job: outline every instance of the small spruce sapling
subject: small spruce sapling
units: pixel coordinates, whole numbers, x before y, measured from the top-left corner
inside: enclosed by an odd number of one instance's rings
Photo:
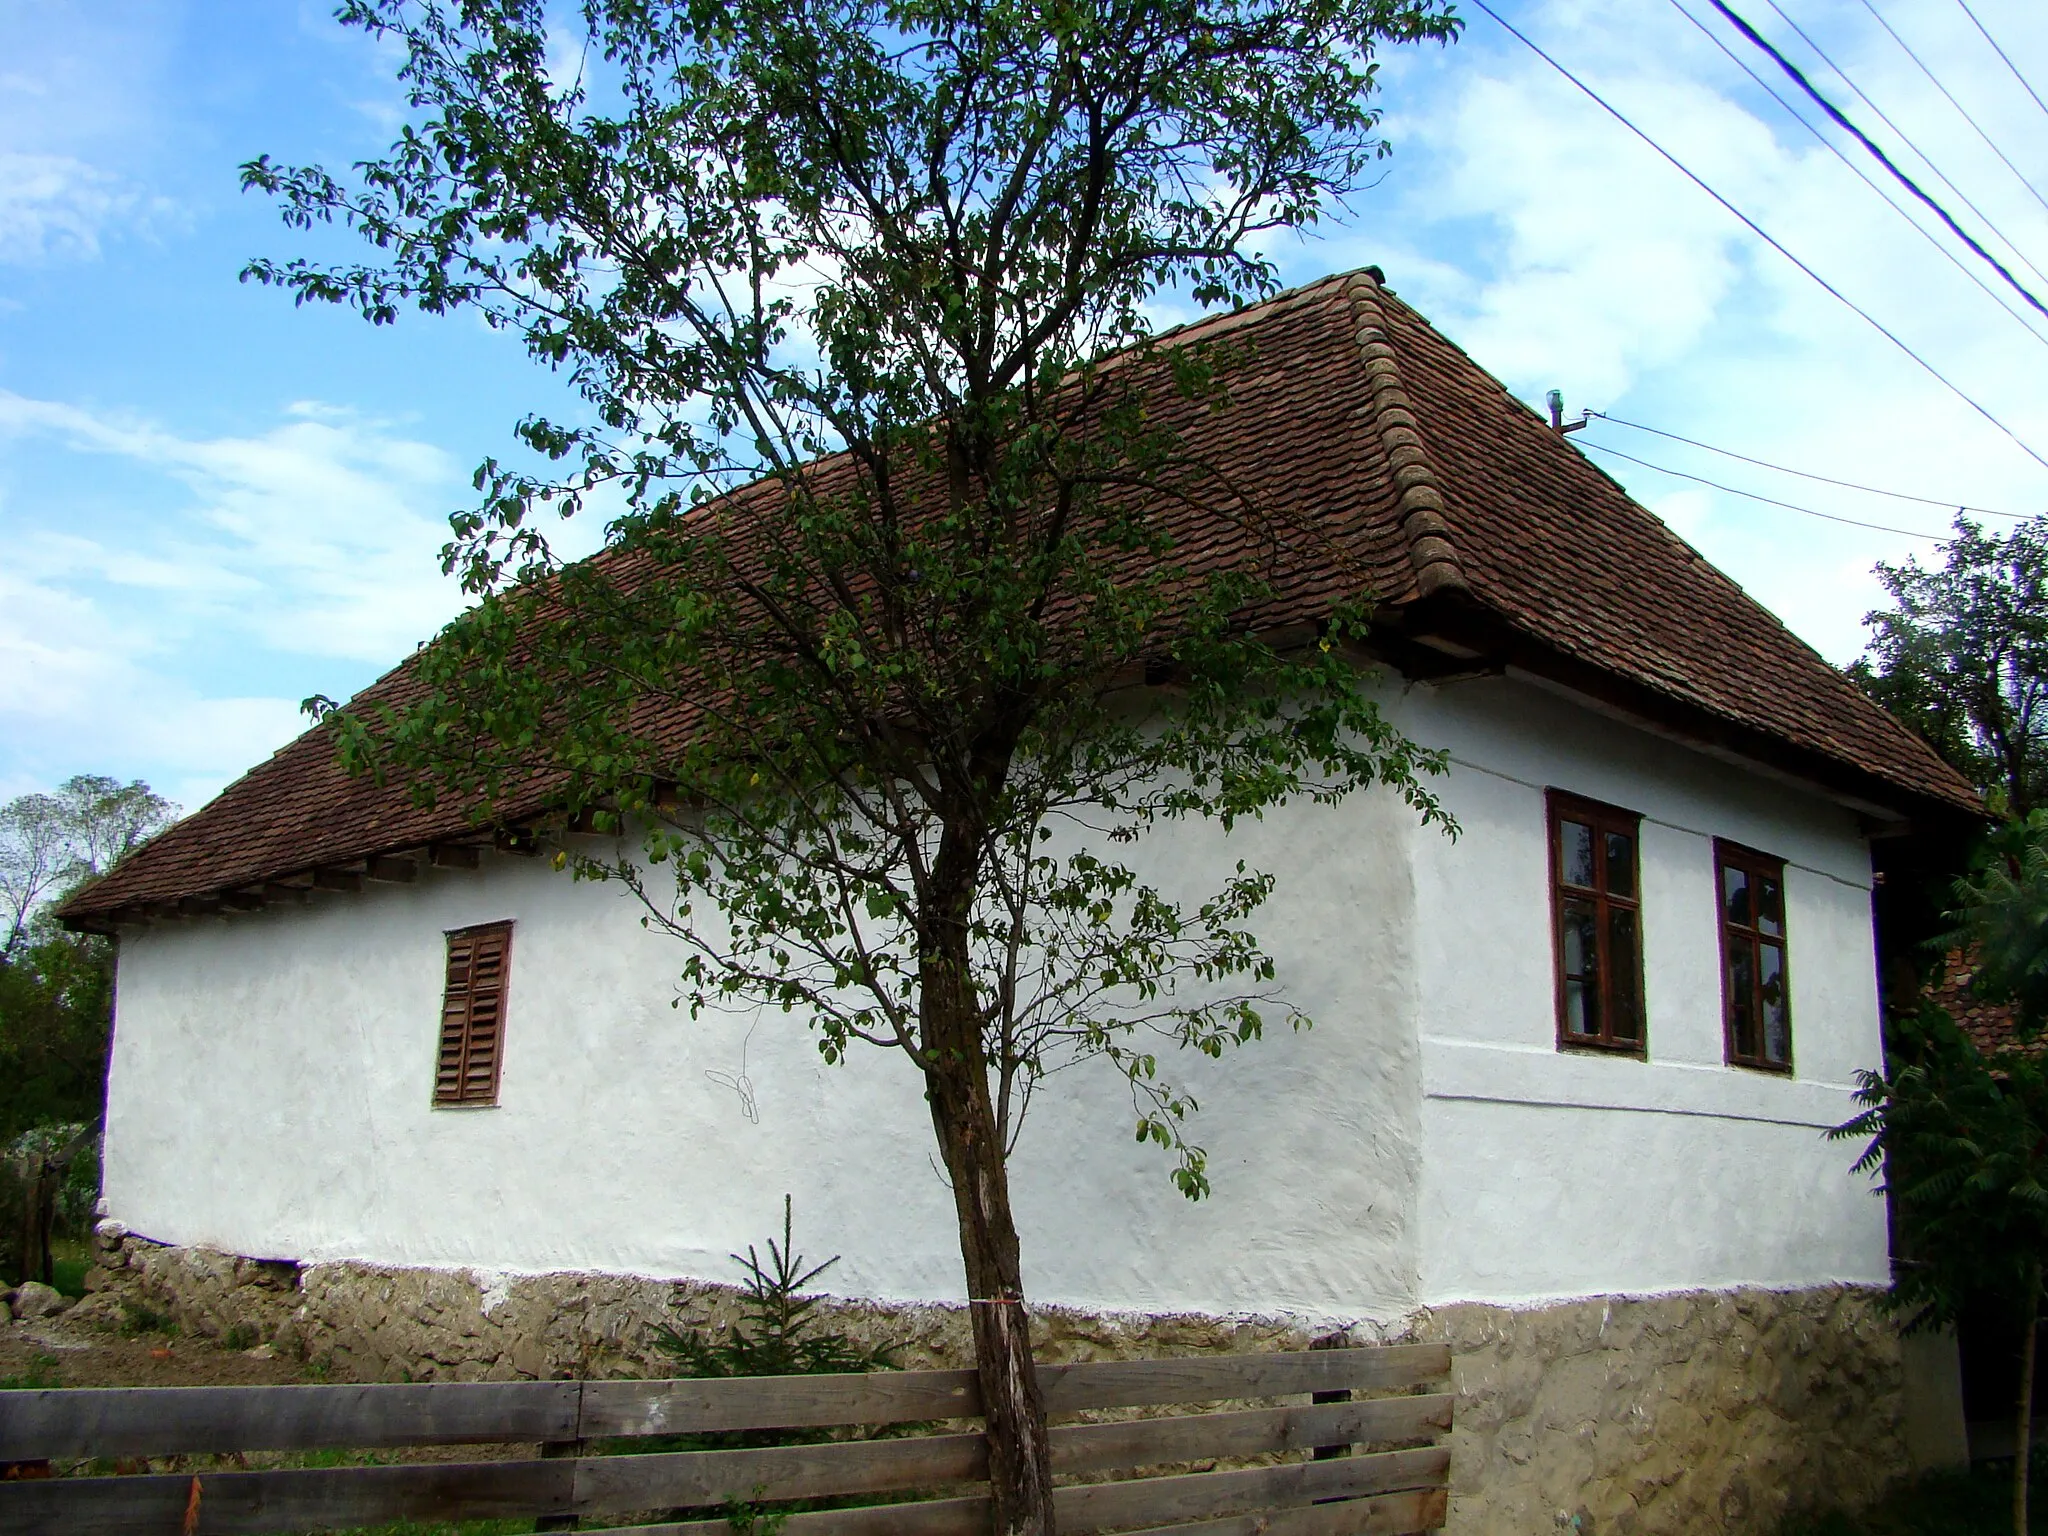
[[[731,1256],[746,1272],[740,1321],[720,1330],[658,1328],[656,1346],[679,1363],[683,1374],[694,1377],[774,1376],[842,1373],[897,1368],[889,1349],[864,1347],[844,1333],[826,1326],[817,1312],[823,1298],[804,1289],[839,1261],[837,1255],[809,1269],[793,1247],[791,1198],[786,1193],[784,1230],[780,1245],[771,1237],[767,1242],[767,1261],[764,1265],[755,1247]]]

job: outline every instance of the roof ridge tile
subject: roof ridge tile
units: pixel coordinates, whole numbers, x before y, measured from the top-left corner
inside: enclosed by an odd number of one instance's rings
[[[1423,445],[1418,414],[1402,380],[1398,358],[1387,323],[1377,269],[1367,268],[1348,275],[1343,286],[1352,313],[1353,335],[1371,396],[1369,408],[1390,463],[1397,496],[1397,514],[1420,598],[1448,589],[1469,589],[1444,517],[1445,505],[1441,483]]]

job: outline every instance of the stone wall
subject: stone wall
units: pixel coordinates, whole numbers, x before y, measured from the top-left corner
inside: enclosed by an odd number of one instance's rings
[[[306,1264],[246,1259],[205,1249],[162,1246],[101,1223],[80,1320],[115,1323],[143,1308],[200,1337],[241,1341],[305,1359],[336,1379],[370,1381],[489,1380],[639,1377],[670,1374],[655,1341],[658,1328],[716,1330],[737,1318],[740,1295],[734,1288],[705,1282],[585,1273],[498,1276],[480,1271],[397,1268],[345,1262]],[[1034,1316],[1039,1352],[1046,1359],[1075,1360],[1205,1351],[1238,1352],[1306,1347],[1308,1333],[1285,1322],[1188,1316],[1101,1316],[1048,1308]],[[828,1303],[832,1325],[869,1347],[886,1345],[904,1368],[959,1366],[972,1362],[966,1314],[959,1306]]]
[[[1868,1288],[1836,1287],[1787,1292],[1751,1290],[1585,1300],[1527,1310],[1462,1304],[1424,1312],[1414,1319],[1413,1336],[1451,1344],[1458,1401],[1452,1441],[1452,1531],[1462,1536],[1524,1536],[1557,1531],[1583,1536],[1676,1536],[1680,1533],[1769,1533],[1794,1509],[1867,1502],[1910,1466],[1905,1438],[1904,1376],[1899,1337]]]
[[[1825,1288],[1790,1292],[1754,1290],[1586,1300],[1520,1310],[1467,1304],[1418,1312],[1397,1335],[1451,1344],[1458,1406],[1452,1441],[1452,1536],[1767,1536],[1793,1508],[1868,1500],[1908,1467],[1901,1344],[1867,1289]],[[104,1225],[84,1316],[108,1321],[145,1306],[198,1335],[273,1346],[348,1380],[472,1380],[665,1374],[653,1337],[657,1326],[715,1328],[735,1316],[737,1294],[727,1286],[596,1274],[512,1276],[332,1263],[301,1266],[152,1244]],[[1283,1321],[1176,1317],[1101,1317],[1049,1309],[1035,1317],[1042,1357],[1063,1360],[1306,1347],[1308,1332]],[[865,1343],[890,1345],[904,1367],[967,1364],[970,1344],[960,1307],[835,1304],[834,1323]],[[1360,1327],[1359,1342],[1384,1332]]]

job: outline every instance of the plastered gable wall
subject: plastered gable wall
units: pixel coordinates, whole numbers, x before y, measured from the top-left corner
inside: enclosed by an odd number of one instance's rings
[[[961,1296],[951,1208],[916,1079],[900,1059],[866,1051],[826,1068],[801,1022],[776,1012],[691,1016],[672,1007],[680,946],[641,928],[633,900],[615,887],[574,882],[538,861],[496,857],[477,872],[425,871],[417,883],[240,916],[165,925],[122,942],[105,1186],[111,1216],[150,1239],[259,1257],[732,1278],[729,1255],[778,1226],[783,1192],[794,1194],[800,1245],[813,1256],[842,1254],[833,1289],[893,1301]],[[1238,828],[1180,827],[1148,848],[1147,867],[1170,889],[1247,860],[1282,877],[1261,922],[1290,999],[1318,1021],[1313,1032],[1271,1036],[1223,1063],[1173,1062],[1197,1089],[1216,1196],[1193,1206],[1173,1192],[1161,1153],[1134,1145],[1128,1091],[1099,1070],[1053,1080],[1027,1122],[1014,1183],[1034,1298],[1089,1309],[1398,1317],[1416,1304],[1421,1075],[1415,1024],[1410,812],[1381,795]],[[499,1107],[430,1108],[446,930],[506,918],[515,922]],[[731,1079],[751,1087],[752,1118]]]
[[[1420,1286],[1427,1302],[1509,1301],[1744,1284],[1785,1287],[1888,1280],[1884,1210],[1869,1181],[1847,1172],[1856,1150],[1821,1136],[1850,1115],[1854,1069],[1880,1060],[1867,847],[1850,812],[1801,790],[1667,742],[1511,677],[1410,690],[1401,707],[1410,734],[1446,746],[1454,763],[1444,793],[1465,831],[1456,849],[1416,839],[1417,941],[1425,1094]],[[1545,788],[1551,786],[1640,812],[1647,1061],[1556,1049]],[[1724,1066],[1712,839],[1718,835],[1785,858],[1795,1071],[1791,1079]]]

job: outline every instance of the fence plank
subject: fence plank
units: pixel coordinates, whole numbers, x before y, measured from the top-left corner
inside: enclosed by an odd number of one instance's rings
[[[764,1501],[889,1492],[984,1480],[988,1450],[983,1434],[971,1433],[877,1441],[858,1441],[770,1448],[593,1457],[578,1461],[574,1499],[579,1512],[596,1513],[671,1507],[708,1507]]]
[[[977,1378],[972,1371],[953,1370],[841,1376],[587,1383],[582,1431],[585,1438],[917,1421],[978,1416],[980,1409]],[[1448,1346],[1427,1343],[1267,1355],[1226,1355],[1040,1366],[1038,1372],[1049,1412],[1288,1395],[1323,1390],[1395,1389],[1420,1385],[1449,1375]]]
[[[990,1506],[985,1497],[969,1497],[840,1510],[796,1512],[777,1522],[777,1536],[990,1536]],[[733,1536],[732,1524],[726,1519],[586,1530],[582,1536]]]
[[[579,1382],[547,1382],[155,1388],[76,1388],[10,1392],[0,1395],[0,1461],[93,1456],[107,1457],[342,1447],[367,1449],[442,1444],[540,1441],[575,1437]]]
[[[1448,1470],[1448,1453],[1434,1448],[1335,1461],[1064,1488],[1056,1492],[1058,1526],[1065,1536],[1079,1536],[1149,1520],[1186,1516],[1177,1526],[1153,1525],[1133,1536],[1388,1536],[1436,1529],[1444,1523],[1447,1496],[1443,1486],[1382,1489],[1387,1483],[1441,1483]],[[779,1536],[989,1536],[989,1507],[984,1498],[957,1498],[859,1509],[792,1513],[777,1525]],[[730,1536],[731,1523],[723,1519],[586,1531],[585,1536]],[[1317,1498],[1342,1499],[1339,1503],[1311,1504]],[[1147,1496],[1113,1498],[1128,1491]],[[1241,1507],[1247,1514],[1223,1514]]]
[[[899,1440],[574,1459],[201,1474],[200,1536],[374,1524],[402,1519],[435,1520],[586,1514],[896,1491],[980,1480],[986,1473],[986,1442],[978,1433]],[[1061,1527],[1075,1533],[1115,1526],[1201,1519],[1245,1507],[1383,1492],[1440,1480],[1448,1453],[1433,1448],[1317,1462],[1072,1487],[1059,1490]],[[1365,1437],[1372,1409],[1412,1404],[1404,1429],[1436,1417],[1441,1399],[1419,1398],[1386,1404],[1338,1404],[1110,1425],[1070,1426],[1054,1431],[1059,1444],[1081,1448],[1058,1457],[1065,1470],[1097,1465],[1127,1465],[1132,1454],[1155,1461],[1204,1454],[1252,1454],[1291,1436],[1303,1446],[1355,1434]],[[185,1474],[65,1479],[0,1484],[0,1530],[118,1533],[168,1530],[182,1518],[193,1479]]]
[[[592,1381],[585,1386],[581,1437],[593,1438],[857,1424],[881,1424],[977,1416],[980,1411],[976,1373],[966,1370],[930,1370],[830,1376],[644,1381]]]
[[[367,1526],[405,1520],[426,1522],[504,1518],[572,1512],[575,1462],[535,1460],[221,1473],[70,1478],[0,1483],[0,1530],[15,1536],[158,1536],[183,1530],[194,1482],[200,1486],[194,1536],[250,1536],[259,1533]]]
[[[1057,1490],[1056,1497],[1058,1529],[1067,1536],[1127,1527],[1189,1523],[1244,1511],[1308,1504],[1322,1498],[1345,1498],[1443,1485],[1447,1478],[1450,1452],[1441,1446],[1422,1449],[1386,1452],[1342,1459],[1084,1485]]]
[[[1446,1519],[1447,1495],[1441,1488],[1377,1495],[1333,1503],[1246,1514],[1192,1524],[1152,1528],[1129,1536],[1404,1536],[1439,1529]],[[988,1536],[988,1504],[982,1499],[956,1499],[851,1510],[796,1513],[777,1527],[781,1536]],[[731,1536],[732,1526],[724,1520],[606,1528],[584,1532],[582,1536]]]
[[[1139,1467],[1212,1457],[1233,1458],[1313,1448],[1425,1438],[1450,1424],[1453,1400],[1448,1394],[1341,1403],[1055,1427],[1052,1432],[1052,1463],[1057,1473],[1076,1473]]]
[[[914,1371],[842,1376],[636,1382],[449,1383],[208,1388],[63,1389],[9,1393],[0,1410],[0,1460],[441,1444],[516,1442],[843,1424],[878,1424],[977,1416],[977,1380],[971,1371]],[[1273,1396],[1324,1390],[1410,1387],[1448,1374],[1448,1349],[1418,1344],[1257,1356],[1217,1356],[1040,1366],[1049,1412]]]
[[[575,1502],[584,1511],[713,1505],[884,1492],[985,1479],[987,1442],[978,1432],[900,1440],[588,1458],[579,1464]],[[1322,1445],[1419,1438],[1450,1421],[1451,1398],[1435,1396],[1142,1420],[1115,1424],[1062,1426],[1052,1431],[1053,1465],[1061,1473],[1119,1469],[1204,1458],[1250,1456]]]
[[[1265,1397],[1341,1389],[1366,1390],[1412,1387],[1449,1375],[1450,1349],[1439,1344],[1364,1347],[1266,1355],[1223,1355],[1040,1366],[1037,1371],[1049,1413],[1101,1408]]]
[[[1242,1514],[1221,1519],[1132,1532],[1127,1536],[1405,1536],[1440,1529],[1447,1520],[1448,1492],[1443,1488],[1406,1491],[1309,1506]]]

